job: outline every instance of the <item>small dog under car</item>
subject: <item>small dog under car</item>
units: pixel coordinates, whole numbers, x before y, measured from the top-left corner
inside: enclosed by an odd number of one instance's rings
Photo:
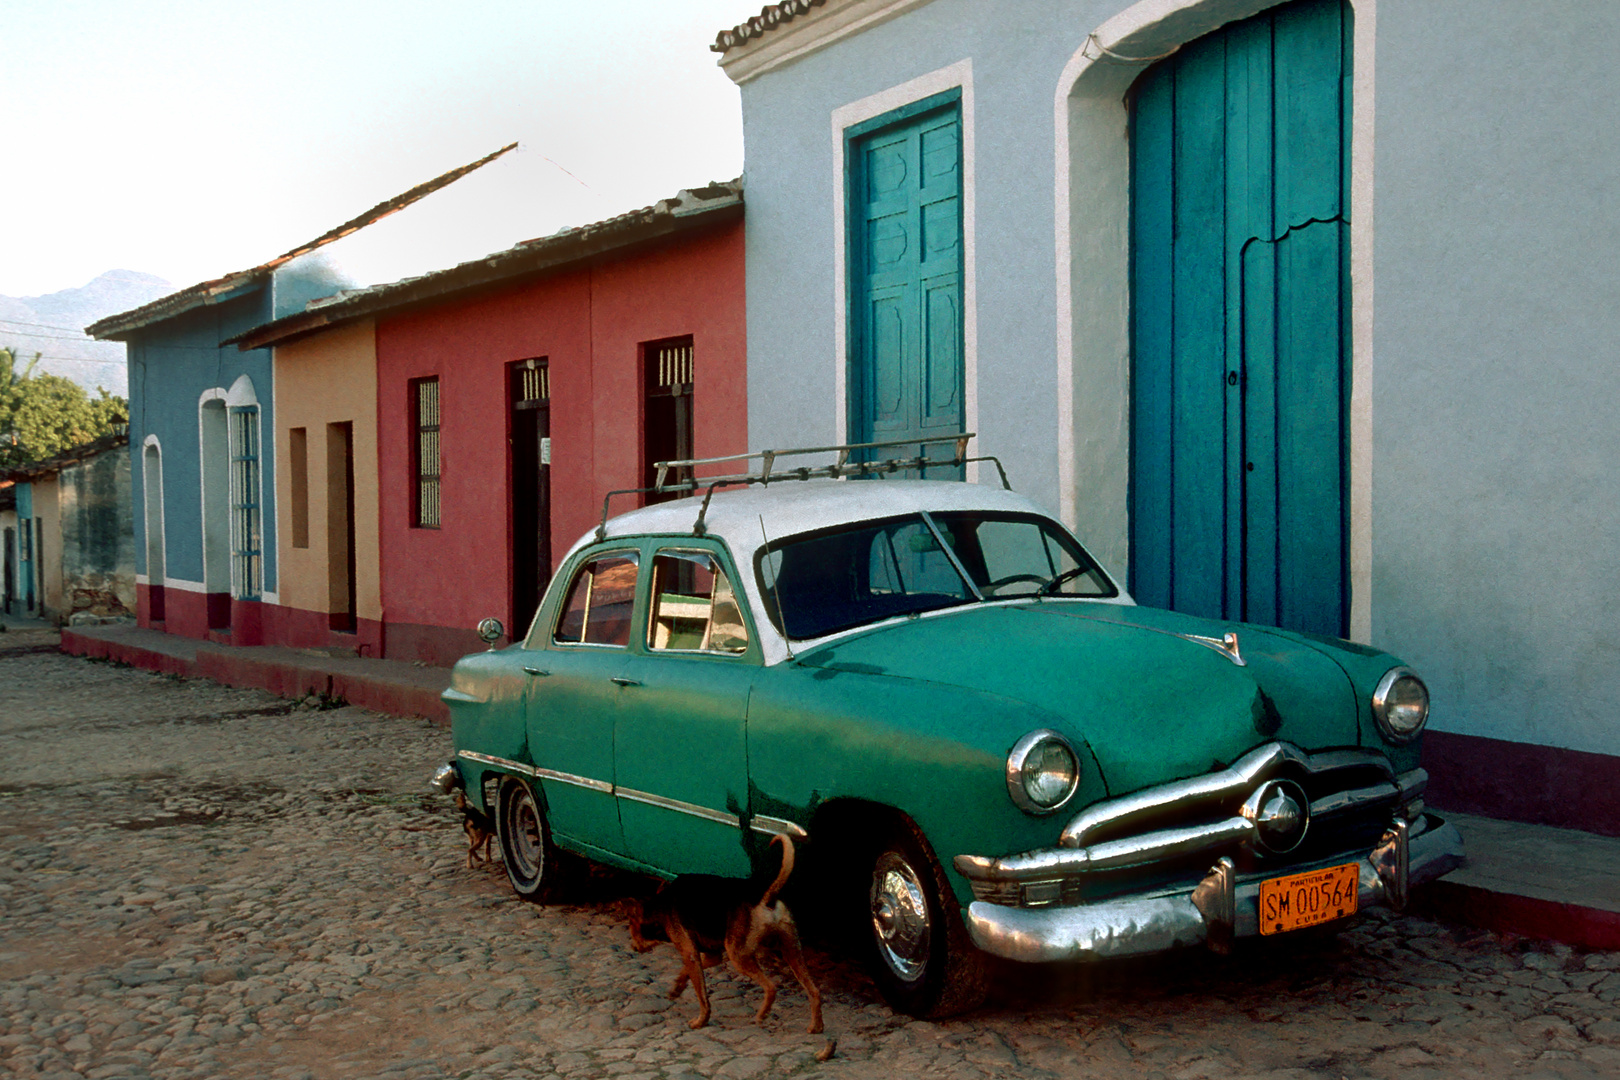
[[[669,940],[681,954],[683,965],[668,994],[677,999],[690,981],[699,1000],[700,1014],[689,1023],[693,1030],[707,1025],[711,1011],[703,970],[728,958],[737,971],[760,985],[766,994],[755,1020],[764,1021],[776,999],[776,983],[759,963],[760,951],[768,944],[774,944],[810,1000],[810,1034],[823,1031],[820,993],[805,964],[796,927],[788,907],[777,897],[794,869],[794,846],[790,837],[778,833],[771,842],[782,846],[781,868],[774,879],[761,891],[757,880],[694,874],[682,875],[662,885],[656,894],[631,911],[630,927],[633,947],[640,953],[649,950],[657,940]]]

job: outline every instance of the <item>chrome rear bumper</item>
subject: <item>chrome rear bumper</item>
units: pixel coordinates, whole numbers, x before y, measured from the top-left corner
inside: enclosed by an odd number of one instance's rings
[[[1183,890],[1122,897],[1093,904],[1063,907],[1022,908],[974,900],[966,910],[966,925],[976,945],[990,954],[1027,963],[1103,959],[1155,953],[1204,942],[1221,949],[1232,939],[1259,935],[1258,896],[1262,879],[1352,861],[1344,857],[1236,881],[1227,859],[1224,874],[1219,864],[1203,882]],[[1425,829],[1409,838],[1404,827],[1393,830],[1378,847],[1359,859],[1358,909],[1376,906],[1403,907],[1408,887],[1432,880],[1463,865],[1464,845],[1456,826],[1428,814]]]

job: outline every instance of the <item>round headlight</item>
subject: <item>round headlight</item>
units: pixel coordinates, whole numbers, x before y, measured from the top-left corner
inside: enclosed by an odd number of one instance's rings
[[[1423,682],[1409,668],[1399,667],[1391,670],[1384,675],[1375,689],[1372,700],[1373,714],[1383,736],[1392,743],[1401,744],[1411,741],[1423,728],[1429,712],[1429,695]]]
[[[1067,740],[1056,732],[1046,729],[1029,732],[1015,744],[1007,759],[1006,777],[1009,793],[1015,805],[1029,813],[1042,814],[1054,812],[1066,803],[1077,790],[1079,778],[1078,758]]]

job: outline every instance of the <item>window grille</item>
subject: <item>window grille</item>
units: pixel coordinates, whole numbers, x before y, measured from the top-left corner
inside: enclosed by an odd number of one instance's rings
[[[257,600],[261,598],[263,587],[263,548],[261,531],[259,407],[255,406],[236,406],[229,409],[231,531],[233,592],[238,599]]]
[[[416,526],[436,529],[441,526],[440,425],[440,398],[438,377],[414,380],[414,428],[416,487]]]
[[[675,394],[690,392],[694,369],[693,346],[690,341],[682,343],[662,344],[655,347],[655,362],[657,373],[656,387]]]
[[[549,370],[544,361],[528,361],[518,369],[519,383],[516,400],[519,405],[549,401]]]

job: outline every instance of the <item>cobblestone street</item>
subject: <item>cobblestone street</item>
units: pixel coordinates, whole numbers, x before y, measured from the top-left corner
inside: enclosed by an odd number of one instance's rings
[[[1202,954],[1078,971],[999,969],[989,1006],[959,1019],[928,1024],[890,1013],[859,969],[812,938],[808,958],[826,996],[826,1035],[807,1035],[804,995],[786,978],[772,1017],[756,1026],[757,988],[715,968],[713,1024],[691,1032],[694,1000],[663,997],[679,961],[669,946],[635,954],[616,903],[638,882],[602,872],[564,902],[544,907],[514,901],[499,866],[466,869],[463,837],[447,800],[423,794],[425,778],[450,755],[448,730],[322,702],[303,703],[39,651],[51,638],[16,632],[0,636],[0,1058],[11,1075],[61,1077],[686,1077],[1239,1077],[1620,1076],[1620,954],[1589,954],[1376,912],[1338,935],[1248,948],[1226,961]],[[832,1038],[837,1050],[825,1065],[814,1058]]]

